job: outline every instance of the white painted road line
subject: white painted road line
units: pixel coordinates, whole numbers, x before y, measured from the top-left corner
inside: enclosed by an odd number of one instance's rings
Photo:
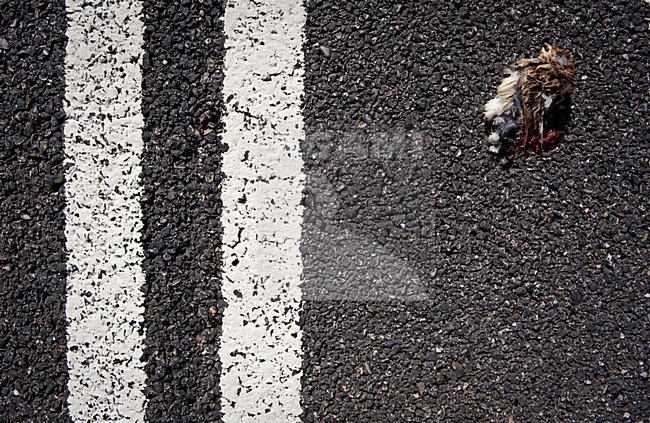
[[[303,210],[301,202],[304,179],[299,144],[304,135],[301,105],[303,92],[302,45],[306,14],[301,1],[277,0],[257,3],[251,0],[232,0],[225,11],[226,43],[224,97],[227,103],[223,141],[229,148],[223,159],[224,180],[222,187],[224,237],[223,242],[223,294],[227,304],[224,314],[220,353],[222,368],[221,383],[223,422],[283,422],[300,421],[301,330],[298,324],[301,296],[302,257],[299,248]]]
[[[141,112],[141,70],[143,31],[140,2],[135,0],[110,0],[106,1],[66,0],[68,16],[66,71],[66,111],[68,119],[65,126],[66,154],[70,167],[66,175],[66,236],[69,255],[66,310],[68,322],[69,412],[73,421],[144,421],[145,398],[143,393],[145,374],[140,360],[144,336],[142,328],[144,275],[141,268],[143,254],[140,242],[141,219],[139,182],[143,119]]]

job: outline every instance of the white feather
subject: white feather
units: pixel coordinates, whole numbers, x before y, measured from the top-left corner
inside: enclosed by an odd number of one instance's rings
[[[487,102],[484,109],[485,111],[485,119],[490,120],[507,112],[513,105],[520,77],[519,71],[509,70],[509,76],[503,79],[497,90],[497,97]]]
[[[485,109],[485,116],[484,114],[486,120],[490,120],[497,116],[501,115],[504,110],[504,104],[501,97],[499,95],[493,99],[489,101],[485,104],[484,111]]]
[[[497,90],[497,94],[505,98],[509,98],[515,95],[517,84],[520,76],[518,71],[509,70],[510,74],[508,77],[504,78]]]

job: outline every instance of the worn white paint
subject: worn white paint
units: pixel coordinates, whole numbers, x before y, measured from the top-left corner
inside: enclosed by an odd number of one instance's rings
[[[69,412],[73,421],[144,421],[145,398],[143,393],[145,374],[141,360],[143,340],[143,293],[141,289],[144,279],[141,263],[143,255],[140,242],[141,216],[139,201],[141,190],[139,183],[143,119],[141,112],[141,63],[143,52],[143,24],[140,19],[141,3],[135,0],[66,0],[68,16],[66,71],[66,107],[65,144],[67,160],[70,166],[66,175],[66,226],[67,248],[69,253],[67,291],[69,398]]]
[[[283,422],[300,421],[301,331],[298,322],[301,299],[300,283],[302,263],[299,247],[303,209],[301,203],[304,180],[299,142],[304,136],[301,106],[303,92],[302,43],[306,15],[301,1],[275,0],[260,2],[249,0],[232,0],[225,15],[226,51],[223,95],[227,102],[223,140],[229,147],[223,158],[224,181],[222,188],[224,237],[223,242],[223,293],[227,306],[224,313],[220,355],[222,366],[221,383],[223,422]]]

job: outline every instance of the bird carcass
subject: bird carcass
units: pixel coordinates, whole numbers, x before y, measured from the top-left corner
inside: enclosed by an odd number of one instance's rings
[[[552,46],[546,46],[536,58],[519,60],[508,68],[508,76],[502,81],[497,90],[497,96],[485,104],[484,113],[490,132],[488,139],[490,151],[497,154],[505,154],[520,150],[531,150],[537,152],[555,147],[570,116],[571,102],[570,94],[574,91],[574,63],[568,50]]]

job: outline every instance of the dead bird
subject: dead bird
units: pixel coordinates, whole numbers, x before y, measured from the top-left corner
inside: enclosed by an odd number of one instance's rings
[[[497,96],[485,104],[484,117],[488,121],[491,132],[488,138],[490,151],[497,154],[510,153],[518,149],[532,149],[536,152],[554,147],[560,139],[560,135],[570,116],[571,96],[575,88],[574,77],[575,65],[567,49],[546,45],[536,58],[519,60],[508,68],[508,75],[497,88]]]

